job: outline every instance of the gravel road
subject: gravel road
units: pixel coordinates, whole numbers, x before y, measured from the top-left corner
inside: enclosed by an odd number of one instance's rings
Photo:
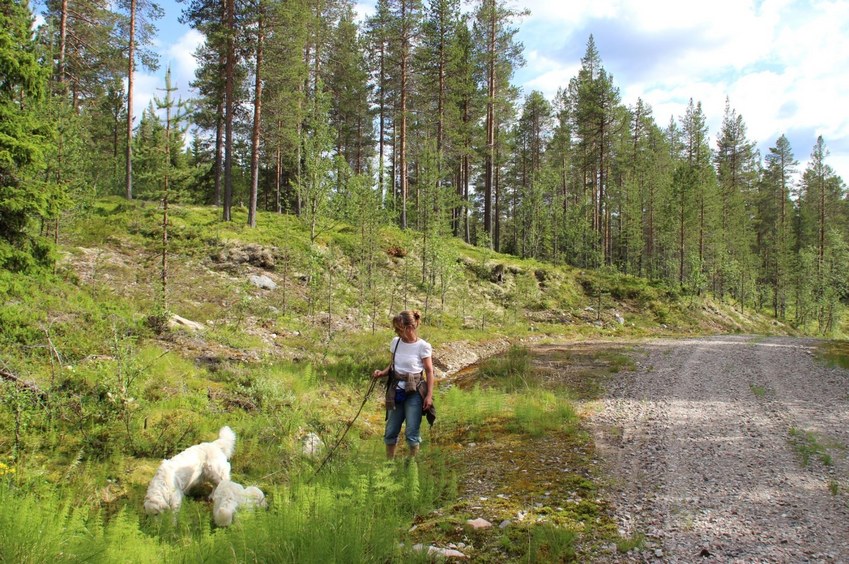
[[[622,535],[645,535],[643,546],[620,557],[623,562],[849,562],[849,371],[826,366],[813,357],[818,341],[807,339],[732,336],[679,340],[661,340],[638,346],[635,371],[619,375],[610,386],[602,409],[591,419],[599,454],[611,475],[611,497]]]

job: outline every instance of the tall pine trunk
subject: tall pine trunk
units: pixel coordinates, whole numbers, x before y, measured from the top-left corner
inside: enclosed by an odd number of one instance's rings
[[[490,27],[488,40],[487,87],[486,132],[486,149],[484,179],[484,230],[489,236],[488,246],[492,248],[493,228],[493,212],[492,208],[495,158],[495,134],[496,128],[495,119],[496,71],[495,67],[496,47],[495,35],[496,31],[496,13],[494,1],[491,1]]]
[[[407,208],[408,186],[407,163],[407,96],[409,40],[408,31],[408,21],[406,7],[406,0],[401,1],[401,23],[402,27],[400,73],[400,121],[399,157],[401,204],[401,217],[400,221],[402,230],[407,228]]]
[[[231,221],[232,217],[231,213],[233,193],[232,162],[233,158],[233,128],[235,104],[234,98],[235,84],[235,33],[235,0],[225,0],[225,22],[227,34],[225,61],[225,127],[224,150],[224,188],[223,221]]]
[[[134,67],[135,45],[135,22],[136,16],[137,0],[131,0],[130,5],[129,35],[128,48],[128,64],[127,109],[127,139],[126,156],[125,179],[125,195],[128,200],[132,199],[132,175],[133,105]]]
[[[256,215],[259,174],[259,149],[262,101],[262,73],[264,31],[263,27],[264,21],[261,13],[258,18],[257,47],[256,54],[254,116],[251,144],[251,184],[250,201],[248,217],[248,225],[256,228]]]

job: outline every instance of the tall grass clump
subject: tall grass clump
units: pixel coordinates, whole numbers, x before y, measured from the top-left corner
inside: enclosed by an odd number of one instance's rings
[[[577,555],[576,546],[579,536],[575,531],[550,525],[542,525],[532,529],[529,541],[528,562],[564,562],[575,561]]]
[[[533,437],[539,437],[551,431],[572,431],[579,425],[579,418],[572,403],[549,391],[535,390],[529,393],[517,396],[514,407],[514,415],[509,426],[512,430],[525,433]]]
[[[0,485],[0,561],[7,562],[38,564],[55,560],[66,550],[69,540],[85,534],[82,518],[73,512],[69,503],[62,503],[53,495],[38,496],[13,489],[9,482],[3,481]]]
[[[178,515],[146,516],[130,504],[110,513],[71,501],[72,493],[52,489],[40,495],[11,486],[7,481],[0,482],[0,561],[31,563],[77,561],[112,563],[124,561],[139,562],[379,562],[416,560],[402,540],[416,516],[428,512],[456,495],[456,480],[446,474],[444,462],[423,456],[416,461],[373,462],[352,460],[328,466],[326,473],[293,475],[287,484],[266,488],[269,509],[239,512],[233,525],[225,529],[213,526],[207,501],[187,499]]]
[[[485,390],[477,385],[468,391],[455,387],[448,389],[444,394],[440,394],[435,401],[439,413],[438,420],[434,428],[438,428],[441,433],[447,433],[451,435],[461,435],[466,440],[475,439],[481,431],[491,430],[491,421],[501,419],[508,410],[510,400],[509,395],[497,390]]]
[[[527,348],[513,345],[505,354],[490,358],[483,362],[479,369],[479,377],[485,381],[496,381],[498,387],[508,392],[513,392],[527,389],[535,385],[534,377],[531,367],[530,353]]]

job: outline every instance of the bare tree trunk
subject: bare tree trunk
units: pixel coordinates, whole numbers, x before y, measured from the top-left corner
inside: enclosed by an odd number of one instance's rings
[[[264,32],[263,23],[263,16],[261,12],[258,18],[255,89],[254,112],[254,119],[251,143],[251,184],[250,201],[248,215],[248,225],[256,228],[256,215],[259,173],[259,155],[262,91],[262,73]]]
[[[127,125],[126,172],[125,195],[128,200],[132,199],[132,172],[133,108],[134,67],[135,45],[135,20],[136,16],[137,0],[130,0],[130,7],[129,35],[128,48],[128,64],[127,109]]]
[[[407,96],[409,35],[406,5],[406,0],[401,0],[401,24],[402,28],[401,35],[400,88],[400,137],[399,158],[401,201],[401,229],[407,229],[407,207],[408,187],[407,164]]]
[[[470,160],[468,154],[463,154],[463,203],[462,208],[464,227],[464,239],[466,243],[471,243],[470,225],[468,207],[470,183]]]
[[[492,202],[495,171],[495,133],[496,129],[495,118],[496,77],[495,60],[496,43],[495,39],[496,29],[496,12],[494,1],[490,0],[489,4],[491,8],[488,52],[487,75],[487,99],[486,122],[486,149],[484,179],[484,230],[491,237],[487,245],[491,248],[493,244],[492,240],[494,235]]]
[[[215,154],[213,175],[214,173],[214,202],[216,206],[221,206],[223,202],[222,197],[223,156],[224,144],[224,100],[219,101],[216,122]]]
[[[278,214],[282,213],[281,183],[282,167],[282,148],[278,140],[275,153],[275,209]],[[278,130],[281,124],[278,121]]]
[[[235,53],[235,0],[225,0],[225,17],[227,34],[225,62],[225,128],[224,151],[224,190],[223,217],[224,221],[231,221],[232,217],[231,212],[233,193],[232,164],[233,127],[235,103],[234,99],[236,54]]]
[[[59,83],[63,84],[65,80],[65,63],[66,53],[67,31],[67,18],[68,4],[67,0],[62,0],[61,4],[61,8],[59,36],[60,40],[59,49],[59,56],[57,78]]]
[[[381,203],[382,204],[386,196],[385,183],[385,138],[386,134],[385,127],[386,114],[385,87],[386,80],[385,73],[385,43],[381,41],[379,60],[379,86],[380,91],[379,98],[379,135],[378,144],[379,148],[378,155],[378,187]]]

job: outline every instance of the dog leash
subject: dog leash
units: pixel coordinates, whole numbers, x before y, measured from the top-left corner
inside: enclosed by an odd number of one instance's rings
[[[360,407],[355,416],[347,425],[339,439],[324,459],[309,481],[315,478],[335,452],[350,429],[362,411],[367,402],[369,397],[375,388],[378,380],[377,378],[372,378],[372,381]]]

